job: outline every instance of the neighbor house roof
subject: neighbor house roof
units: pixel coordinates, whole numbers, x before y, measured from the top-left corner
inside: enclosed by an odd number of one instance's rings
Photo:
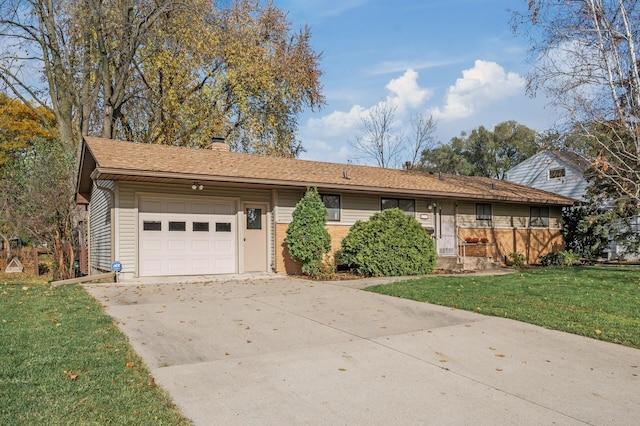
[[[584,174],[591,166],[591,162],[581,155],[575,152],[570,151],[566,151],[552,150],[551,152],[561,161],[570,166],[576,170]]]
[[[90,197],[93,180],[116,180],[173,183],[223,183],[229,185],[271,188],[282,187],[298,188],[315,187],[325,190],[371,192],[431,197],[443,197],[460,199],[560,205],[572,205],[576,200],[502,180],[444,174],[434,174],[409,170],[389,169],[357,165],[319,162],[288,158],[272,157],[204,149],[197,149],[162,145],[140,144],[86,136],[78,175],[77,199],[79,203],[87,203]]]

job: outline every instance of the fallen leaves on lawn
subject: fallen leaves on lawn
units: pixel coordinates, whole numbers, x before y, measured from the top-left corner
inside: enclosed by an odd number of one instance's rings
[[[68,371],[64,370],[64,374],[71,380],[75,380],[80,376],[76,374],[75,374],[70,370]]]
[[[126,368],[133,368],[135,365],[135,363],[133,362],[127,362],[126,364]]]

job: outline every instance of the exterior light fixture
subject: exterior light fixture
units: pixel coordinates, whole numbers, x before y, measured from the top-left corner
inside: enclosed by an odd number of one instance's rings
[[[201,184],[196,183],[198,182],[194,182],[191,186],[192,190],[203,190],[204,186]]]

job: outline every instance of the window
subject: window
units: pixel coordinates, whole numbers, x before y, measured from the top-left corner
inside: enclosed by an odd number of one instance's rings
[[[169,224],[169,231],[186,231],[186,222],[174,222],[170,221]]]
[[[560,168],[551,169],[548,171],[549,177],[549,179],[557,179],[565,177],[566,173],[566,171],[564,167]]]
[[[340,221],[340,195],[321,194],[321,196],[323,203],[327,209],[327,221]]]
[[[159,221],[144,221],[143,224],[143,230],[146,231],[161,231],[161,222]]]
[[[549,207],[530,207],[530,227],[549,227]]]
[[[209,222],[193,222],[192,227],[193,231],[196,232],[209,232]]]
[[[411,199],[384,198],[381,198],[381,210],[384,210],[392,208],[399,208],[403,211],[408,214],[415,214],[415,200]]]
[[[261,221],[262,217],[261,208],[246,208],[246,229],[251,230],[258,230],[262,229],[262,225]]]
[[[491,204],[481,203],[476,203],[476,220],[492,220],[492,208]]]
[[[220,223],[216,222],[216,232],[231,232],[231,223]]]

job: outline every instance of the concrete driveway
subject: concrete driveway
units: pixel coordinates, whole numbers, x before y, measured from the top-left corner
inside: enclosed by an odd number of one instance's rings
[[[139,283],[86,285],[87,290],[106,307],[148,366],[158,385],[166,389],[184,414],[199,425],[264,425],[287,424],[323,425],[510,424],[554,424],[631,425],[640,422],[640,351],[508,320],[370,293],[355,288],[372,282],[321,283],[279,276],[194,283]]]

